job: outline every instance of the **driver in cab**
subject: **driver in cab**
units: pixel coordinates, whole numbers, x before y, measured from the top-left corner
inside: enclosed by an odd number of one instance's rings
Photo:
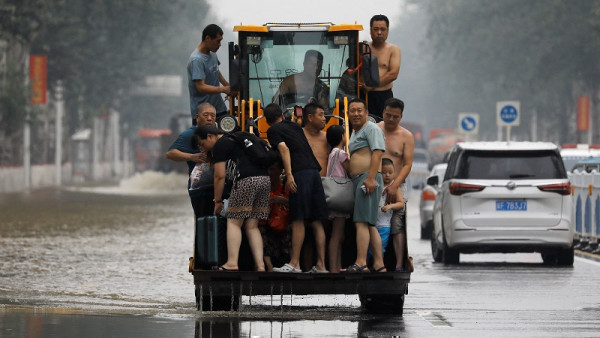
[[[329,107],[329,87],[322,81],[318,77],[322,69],[323,61],[323,54],[316,50],[307,50],[303,62],[303,72],[288,76],[284,78],[273,98],[273,102],[279,104],[283,111],[293,105],[306,105],[307,103],[314,102],[318,103],[324,107]]]

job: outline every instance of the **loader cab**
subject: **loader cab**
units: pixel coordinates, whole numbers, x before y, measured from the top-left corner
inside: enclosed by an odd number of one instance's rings
[[[336,25],[331,23],[317,24],[267,24],[260,26],[245,25],[233,27],[239,37],[238,44],[229,43],[230,87],[238,92],[238,96],[230,99],[230,120],[220,124],[223,129],[239,128],[245,130],[250,124],[257,129],[260,136],[266,138],[267,123],[262,117],[262,108],[272,102],[280,105],[287,118],[300,121],[302,117],[298,106],[304,106],[312,100],[324,105],[327,115],[344,116],[344,102],[360,96],[358,85],[361,78],[368,83],[378,79],[377,62],[357,39],[363,25],[353,24]],[[330,119],[327,126],[340,123],[340,119]],[[367,62],[363,61],[365,54]]]

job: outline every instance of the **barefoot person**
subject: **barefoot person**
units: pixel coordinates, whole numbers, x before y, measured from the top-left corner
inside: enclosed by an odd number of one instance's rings
[[[379,201],[383,191],[383,182],[380,170],[382,155],[385,150],[385,138],[381,129],[375,124],[367,120],[368,112],[366,102],[361,99],[353,99],[349,105],[349,114],[352,125],[353,131],[349,144],[350,158],[350,172],[355,188],[355,200],[353,218],[356,228],[357,257],[355,263],[347,268],[347,272],[353,273],[368,272],[367,259],[367,252],[370,246],[373,253],[373,270],[379,272],[387,271],[383,262],[382,245],[380,236],[376,227]]]
[[[414,151],[414,139],[412,133],[400,125],[403,114],[404,104],[401,100],[394,98],[390,98],[384,103],[383,121],[377,124],[385,134],[385,146],[386,150],[383,157],[393,161],[395,173],[393,182],[385,190],[388,196],[388,203],[394,203],[403,198],[406,204],[407,198],[407,193],[405,181],[411,170]],[[406,224],[404,224],[404,213],[406,209],[401,210],[394,210],[392,217],[390,231],[394,245],[396,256],[396,271],[403,272],[405,268],[403,265],[405,252],[407,252]],[[403,197],[398,193],[398,188],[401,189]]]

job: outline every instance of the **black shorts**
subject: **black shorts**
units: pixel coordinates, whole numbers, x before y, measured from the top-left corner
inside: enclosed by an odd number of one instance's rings
[[[296,193],[290,193],[289,201],[290,205],[290,212],[291,220],[304,220],[308,221],[323,220],[328,219],[328,212],[326,204],[324,192],[320,175],[316,169],[302,170],[293,174],[294,180],[297,186]]]
[[[372,91],[368,92],[368,110],[369,114],[377,116],[382,119],[382,114],[384,109],[384,105],[386,100],[393,97],[393,91],[390,89],[382,91]]]

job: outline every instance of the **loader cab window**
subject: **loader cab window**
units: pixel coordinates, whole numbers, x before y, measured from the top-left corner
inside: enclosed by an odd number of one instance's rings
[[[272,31],[268,33],[247,33],[246,37],[241,39],[241,49],[242,57],[248,59],[248,85],[243,94],[265,103],[275,102],[280,104],[284,110],[297,105],[305,105],[311,99],[321,104],[330,112],[335,105],[335,99],[342,83],[343,92],[347,94],[350,99],[356,96],[356,84],[352,85],[348,78],[348,65],[356,65],[356,35],[351,32],[340,32],[330,33],[326,31],[291,31]]]

